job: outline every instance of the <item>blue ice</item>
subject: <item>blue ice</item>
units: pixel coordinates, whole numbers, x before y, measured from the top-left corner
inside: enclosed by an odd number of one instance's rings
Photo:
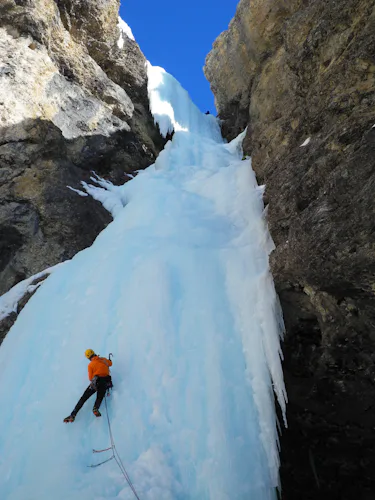
[[[110,446],[106,418],[96,419],[91,412],[93,400],[85,404],[74,424],[64,425],[62,419],[69,414],[88,383],[85,349],[90,348],[103,355],[114,353],[112,374],[115,389],[107,404],[117,449],[141,500],[275,500],[279,465],[274,393],[285,410],[285,393],[280,358],[281,316],[267,258],[272,245],[263,216],[262,189],[258,187],[249,160],[242,160],[241,136],[229,145],[223,142],[216,118],[202,115],[176,80],[162,69],[148,66],[151,110],[163,134],[174,131],[173,137],[154,164],[120,188],[97,179],[96,185],[86,185],[86,190],[110,209],[115,218],[90,247],[56,270],[31,298],[0,348],[0,391],[1,413],[0,460],[0,498],[8,500],[130,500],[135,498],[113,460],[95,469],[86,467],[105,458],[92,455],[92,450]]]

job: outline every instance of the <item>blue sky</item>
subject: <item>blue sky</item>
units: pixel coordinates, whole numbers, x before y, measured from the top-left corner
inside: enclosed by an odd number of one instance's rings
[[[162,66],[177,78],[190,94],[196,105],[203,111],[209,110],[216,115],[213,96],[202,70],[206,56],[210,50],[215,39],[228,25],[235,12],[238,0],[191,0],[187,2],[179,0],[122,0],[120,11],[121,16],[130,26],[141,49],[149,61],[154,65]]]

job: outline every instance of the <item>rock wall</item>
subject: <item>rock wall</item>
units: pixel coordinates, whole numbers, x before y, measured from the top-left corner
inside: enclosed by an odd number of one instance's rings
[[[290,402],[288,411],[289,429],[282,433],[282,470],[283,496],[286,500],[329,499],[369,499],[375,497],[375,438],[373,430],[375,426],[375,233],[374,229],[375,143],[375,2],[371,0],[288,0],[241,0],[228,30],[219,36],[206,60],[205,74],[211,83],[224,133],[230,139],[248,126],[244,153],[252,155],[252,164],[260,182],[266,185],[265,202],[268,206],[269,227],[277,248],[271,256],[271,267],[284,311],[286,327],[284,370]]]
[[[0,295],[19,281],[72,256],[91,244],[100,231],[111,221],[110,217],[100,204],[89,197],[82,197],[67,187],[79,188],[81,180],[89,180],[92,170],[115,183],[123,183],[127,178],[127,174],[150,165],[164,144],[149,111],[148,104],[145,59],[136,42],[128,37],[118,26],[119,0],[3,0],[0,4]]]

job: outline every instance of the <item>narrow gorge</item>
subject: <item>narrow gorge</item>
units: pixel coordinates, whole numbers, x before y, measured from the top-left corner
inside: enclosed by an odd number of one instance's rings
[[[118,444],[142,500],[277,500],[372,500],[375,494],[375,203],[375,0],[239,0],[235,16],[207,55],[204,72],[214,95],[218,118],[202,115],[173,76],[148,63],[129,27],[119,16],[120,0],[0,0],[0,364],[0,397],[6,404],[0,442],[0,499],[31,500],[30,488],[40,500],[94,498],[131,500],[132,496],[121,477],[103,467],[90,480],[86,470],[92,446],[106,447],[106,429],[85,424],[86,415],[57,438],[63,414],[81,390],[82,354],[87,347],[115,351],[113,374],[116,387],[109,405]],[[278,298],[285,324],[282,367],[288,400],[285,425],[284,389],[279,358],[279,335],[283,334]],[[61,356],[72,361],[67,374],[62,372]],[[278,460],[276,410],[280,431],[280,469]],[[22,441],[29,456],[13,454]],[[56,472],[50,469],[49,454],[54,456]],[[30,361],[40,355],[41,366]],[[40,474],[40,463],[48,473]]]

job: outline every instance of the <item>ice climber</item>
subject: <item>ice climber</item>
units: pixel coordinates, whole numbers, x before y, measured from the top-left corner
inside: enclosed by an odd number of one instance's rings
[[[112,388],[112,382],[109,367],[112,366],[111,355],[109,355],[109,359],[103,357],[99,357],[92,349],[88,349],[85,351],[85,355],[90,361],[88,368],[88,373],[90,384],[81,397],[71,414],[63,420],[65,423],[74,422],[76,415],[86,401],[97,391],[97,395],[93,409],[93,413],[97,417],[101,416],[99,409],[106,392],[106,390]]]

